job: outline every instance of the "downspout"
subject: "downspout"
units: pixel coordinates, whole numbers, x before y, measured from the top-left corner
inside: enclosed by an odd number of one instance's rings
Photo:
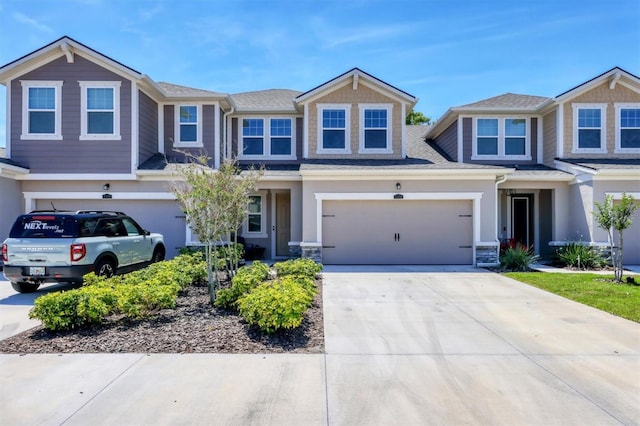
[[[231,149],[231,144],[227,134],[227,119],[228,115],[233,114],[235,111],[235,106],[232,105],[230,111],[226,113],[224,113],[223,118],[223,127],[224,149],[223,155],[224,159],[230,158],[229,157],[229,153]]]
[[[496,223],[496,241],[499,245],[500,241],[498,237],[499,233],[499,217],[500,213],[499,204],[500,200],[499,195],[498,186],[503,183],[507,180],[507,175],[504,175],[496,179],[495,185],[496,191],[496,219],[495,217]]]

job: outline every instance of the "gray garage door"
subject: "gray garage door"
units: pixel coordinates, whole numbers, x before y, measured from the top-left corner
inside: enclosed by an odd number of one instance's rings
[[[163,234],[167,251],[167,257],[177,256],[178,248],[185,246],[185,221],[183,213],[175,201],[157,200],[36,200],[36,209],[41,210],[51,209],[52,202],[56,209],[73,211],[82,210],[100,210],[121,211],[132,217],[144,228],[152,232],[158,232]]]
[[[472,201],[460,200],[425,201],[403,200],[387,200],[383,201],[324,201],[323,206],[323,248],[322,252],[323,264],[472,264],[472,244],[473,234]]]

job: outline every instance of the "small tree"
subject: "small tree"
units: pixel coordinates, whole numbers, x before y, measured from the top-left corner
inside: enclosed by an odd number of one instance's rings
[[[421,112],[415,111],[411,111],[407,117],[406,118],[406,124],[409,125],[417,125],[428,124],[431,120],[430,118],[426,116]]]
[[[240,206],[246,211],[249,194],[254,191],[260,175],[253,172],[241,176],[234,160],[226,160],[217,171],[208,166],[210,158],[205,155],[196,156],[185,153],[190,162],[178,171],[178,176],[182,179],[171,183],[170,189],[182,207],[187,217],[187,221],[192,231],[198,235],[199,241],[203,244],[207,264],[209,292],[211,303],[215,302],[215,295],[220,283],[218,253],[216,246],[219,242],[224,244],[224,238],[237,229],[242,223],[238,218]],[[237,259],[231,262],[237,265]],[[246,212],[241,216],[246,218]]]
[[[636,203],[633,196],[623,193],[620,203],[614,203],[612,194],[606,195],[603,203],[595,202],[597,210],[593,212],[594,216],[599,227],[607,231],[608,237],[608,241],[611,247],[612,262],[614,267],[615,280],[621,283],[623,274],[623,233],[632,223],[632,218],[636,210],[640,209],[640,204]],[[615,244],[614,235],[614,229],[618,234],[618,245]]]

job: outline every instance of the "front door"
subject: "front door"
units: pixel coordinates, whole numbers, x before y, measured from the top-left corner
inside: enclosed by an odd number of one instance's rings
[[[281,193],[279,192],[275,194],[276,200],[276,233],[275,237],[276,241],[276,256],[282,256],[289,257],[289,248],[288,244],[290,240],[290,193]]]
[[[513,196],[511,200],[512,224],[512,239],[516,242],[526,246],[526,247],[530,247],[533,241],[531,237],[532,233],[532,209],[530,196]]]

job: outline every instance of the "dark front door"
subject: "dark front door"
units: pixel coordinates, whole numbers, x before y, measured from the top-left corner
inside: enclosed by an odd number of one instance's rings
[[[533,231],[532,202],[531,196],[528,195],[524,196],[513,196],[511,200],[512,224],[512,239],[516,242],[529,247],[533,244],[532,231]]]

